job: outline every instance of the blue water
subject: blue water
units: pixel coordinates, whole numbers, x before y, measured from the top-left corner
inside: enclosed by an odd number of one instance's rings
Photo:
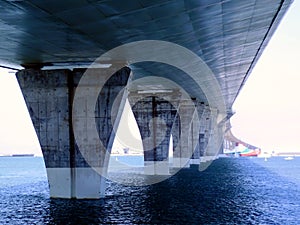
[[[273,157],[266,162],[259,158],[221,158],[217,160],[204,172],[198,172],[197,168],[184,169],[169,179],[155,185],[139,187],[125,186],[108,181],[107,196],[100,200],[69,200],[49,199],[48,185],[42,158],[16,158],[0,157],[0,224],[133,224],[275,224],[282,225],[291,224],[300,225],[300,157],[288,162],[281,157]],[[126,179],[123,173],[121,178]]]
[[[134,167],[142,167],[144,164],[144,157],[139,155],[134,155],[129,157],[125,156],[111,156],[110,160],[111,160],[110,163],[112,163],[111,161],[114,160],[115,160],[126,165]]]

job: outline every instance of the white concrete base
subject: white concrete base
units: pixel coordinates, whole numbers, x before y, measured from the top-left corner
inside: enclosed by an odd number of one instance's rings
[[[90,168],[75,168],[75,195],[74,197],[78,199],[99,199],[100,197],[104,197],[105,193],[105,178],[98,174],[94,169]]]
[[[103,177],[91,168],[47,168],[47,173],[51,198],[66,198],[89,199],[98,199],[104,196],[105,190],[105,178]]]
[[[167,175],[171,174],[169,172],[169,162],[167,161],[158,161],[160,162],[156,162],[156,174],[159,175]]]
[[[207,169],[211,164],[213,161],[207,161],[203,162],[200,162],[199,167],[199,171],[203,171]]]
[[[190,159],[190,164],[193,165],[199,165],[200,163],[200,159]]]
[[[178,158],[174,157],[173,160],[173,167],[176,168],[189,168],[190,166],[190,159],[188,158]]]
[[[70,168],[48,168],[46,169],[47,173],[48,181],[50,192],[50,197],[53,198],[71,198],[71,172]]]
[[[212,161],[214,160],[218,157],[215,156],[204,156],[200,157],[200,164],[201,162]]]
[[[200,160],[199,171],[203,171],[207,169],[216,158],[217,160],[217,157],[215,156],[202,156],[204,157],[200,157]]]
[[[144,164],[144,174],[147,175],[170,175],[169,170],[169,162],[167,161],[145,161]]]

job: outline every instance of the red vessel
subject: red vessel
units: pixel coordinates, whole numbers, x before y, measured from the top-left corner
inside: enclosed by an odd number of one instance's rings
[[[258,156],[261,152],[260,149],[247,149],[249,148],[245,149],[244,151],[240,152],[240,154],[238,155],[245,157],[250,157],[250,156],[254,157]]]

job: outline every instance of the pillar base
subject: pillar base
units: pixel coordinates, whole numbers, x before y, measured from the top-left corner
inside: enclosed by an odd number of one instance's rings
[[[145,161],[144,164],[145,165],[144,170],[144,174],[147,175],[170,175],[169,170],[169,162],[167,161]]]
[[[69,168],[47,168],[46,171],[47,171],[48,183],[49,183],[50,195],[51,198],[71,198],[71,179],[72,181],[71,174],[71,169]]]
[[[216,157],[218,156],[204,156],[200,157],[200,163],[203,162],[212,161],[218,158]]]
[[[211,161],[207,160],[209,161],[200,162],[199,166],[199,170],[200,172],[204,171],[211,165],[212,161],[211,159]]]
[[[81,199],[98,199],[104,197],[105,191],[105,178],[99,174],[92,168],[47,168],[47,174],[49,183],[50,195],[51,198],[64,198],[68,199],[72,198]]]
[[[190,166],[190,159],[188,158],[178,158],[174,157],[173,160],[173,167],[176,168],[189,168]]]
[[[105,196],[105,178],[103,177],[99,174],[92,168],[75,168],[75,195],[74,197],[78,199],[98,199]]]
[[[190,164],[193,165],[199,165],[200,163],[200,159],[190,159]]]
[[[199,171],[203,171],[207,169],[211,164],[214,160],[218,158],[217,156],[202,156],[204,157],[200,157],[200,160]]]

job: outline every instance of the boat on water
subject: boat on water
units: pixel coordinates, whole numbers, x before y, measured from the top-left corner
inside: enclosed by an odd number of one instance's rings
[[[247,148],[238,154],[242,157],[256,157],[261,153],[260,149],[251,149]]]
[[[231,132],[227,132],[225,135],[223,146],[223,153],[231,157],[256,157],[261,154],[261,149],[255,146],[242,141],[235,137]]]
[[[290,156],[289,157],[285,157],[284,160],[293,160],[295,158]]]

